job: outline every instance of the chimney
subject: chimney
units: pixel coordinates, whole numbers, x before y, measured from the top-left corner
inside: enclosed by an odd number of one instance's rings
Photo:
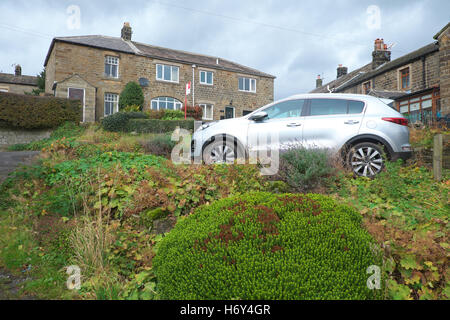
[[[337,69],[337,78],[341,78],[339,77],[346,75],[348,73],[348,69],[347,67],[343,67],[340,63]]]
[[[132,29],[129,22],[125,22],[123,27],[121,31],[121,38],[126,41],[131,41],[132,37]]]
[[[21,76],[22,74],[22,69],[20,65],[16,65],[15,68],[15,76]]]
[[[316,88],[319,88],[323,86],[323,80],[322,80],[320,75],[317,76],[316,84]]]
[[[374,46],[374,50],[372,54],[373,59],[372,62],[372,70],[376,69],[380,66],[390,61],[391,61],[391,51],[388,50],[388,46],[384,43],[384,39],[376,39],[375,42]]]

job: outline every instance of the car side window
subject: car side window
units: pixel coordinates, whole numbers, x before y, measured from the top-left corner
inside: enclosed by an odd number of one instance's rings
[[[359,114],[363,112],[365,104],[363,103],[365,102],[350,100],[349,102],[348,109],[348,113],[351,114]]]
[[[348,100],[338,99],[311,99],[311,110],[310,115],[313,116],[326,115],[330,115],[347,114],[348,106]]]
[[[291,100],[282,102],[274,105],[264,110],[268,115],[267,119],[279,119],[295,117],[301,117],[303,108],[306,100],[302,99],[297,100]]]

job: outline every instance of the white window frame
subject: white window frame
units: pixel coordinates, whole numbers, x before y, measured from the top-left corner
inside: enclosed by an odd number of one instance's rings
[[[169,97],[157,97],[153,99],[152,99],[150,103],[150,109],[153,110],[155,110],[156,109],[153,109],[153,102],[156,102],[157,104],[157,108],[156,110],[171,110],[172,109],[163,108],[161,109],[160,104],[160,103],[165,102],[167,105],[168,99],[173,99],[174,101],[174,109],[172,110],[182,110],[183,108],[183,103],[179,100],[175,98]],[[159,101],[162,100],[165,99],[165,101]],[[179,108],[176,107],[179,106]]]
[[[202,103],[198,105],[201,107],[202,107],[203,112],[202,116],[202,120],[213,120],[214,118],[214,105],[212,104],[206,103]],[[206,109],[207,107],[211,107],[211,116],[210,118],[206,117]]]
[[[206,70],[200,70],[199,73],[199,80],[200,84],[205,85],[213,86],[214,84],[214,72]],[[212,82],[210,83],[207,82],[207,74],[210,73],[211,73],[211,78]],[[204,83],[201,79],[202,79],[202,73],[206,74],[205,75],[205,79]]]
[[[180,73],[180,69],[178,66],[162,64],[156,64],[156,80],[166,82],[175,83],[179,83]],[[170,74],[171,80],[165,80],[164,77],[165,71],[164,73],[165,68],[170,68]],[[173,73],[173,69],[175,69],[176,67],[177,73],[177,79],[175,80],[172,79]],[[162,76],[160,79],[158,76],[158,69],[160,65],[162,68]]]
[[[256,88],[257,82],[255,78],[243,77],[239,77],[238,80],[238,90],[241,92],[245,92],[256,93]],[[244,89],[241,89],[239,86],[240,79],[243,79],[244,83]],[[249,82],[249,90],[245,90],[245,81],[248,80]],[[252,84],[254,84],[253,88],[252,89]]]
[[[104,73],[106,77],[118,79],[119,77],[119,70],[120,60],[118,57],[112,56],[105,56],[105,68],[107,64],[117,66],[117,74],[115,75],[106,74],[106,72]]]
[[[85,88],[68,87],[67,92],[67,96],[68,100],[70,96],[70,91],[71,89],[78,90],[83,90],[83,119],[82,121],[84,124],[85,120],[85,114],[86,96],[86,92]]]
[[[115,93],[105,93],[104,96],[104,115],[105,117],[113,114],[118,112],[119,110],[119,95]],[[106,103],[113,103],[113,109],[112,114],[106,114]],[[109,97],[116,97],[116,99],[106,99]]]

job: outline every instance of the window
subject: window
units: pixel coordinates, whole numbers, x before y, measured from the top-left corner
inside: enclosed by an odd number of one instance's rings
[[[363,112],[365,105],[363,102],[359,101],[348,101],[348,114],[359,114]]]
[[[365,94],[369,94],[371,90],[371,81],[369,81],[364,83],[363,84],[363,93]]]
[[[156,79],[158,80],[178,83],[179,81],[179,67],[167,65],[157,64],[156,71]]]
[[[311,99],[311,109],[310,116],[328,115],[347,114],[348,110],[348,101],[341,99]]]
[[[250,92],[256,92],[256,79],[255,79],[240,77],[239,80],[239,91]]]
[[[119,58],[110,56],[106,56],[105,59],[105,76],[114,78],[118,78],[119,76],[118,70],[119,68]]]
[[[400,75],[400,81],[401,89],[409,89],[410,87],[410,76],[409,67],[408,67],[399,71]]]
[[[151,109],[154,110],[166,110],[164,109],[173,110],[181,110],[183,106],[183,105],[179,100],[169,97],[160,97],[153,99],[151,102]]]
[[[118,112],[118,100],[119,96],[117,94],[109,93],[105,93],[104,108],[104,116],[108,116]]]
[[[200,106],[203,110],[203,114],[202,119],[205,120],[213,120],[213,105],[209,104],[200,104]]]
[[[262,111],[266,112],[268,115],[268,119],[279,119],[295,117],[301,117],[302,112],[304,104],[305,104],[305,100],[288,100],[290,101],[285,101],[272,106]]]
[[[207,71],[200,71],[200,84],[211,85],[213,85],[213,72]]]

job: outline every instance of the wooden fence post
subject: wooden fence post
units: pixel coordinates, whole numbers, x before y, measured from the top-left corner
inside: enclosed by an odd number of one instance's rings
[[[433,158],[433,167],[434,179],[438,181],[442,181],[442,176],[443,154],[443,135],[441,134],[437,134],[439,135],[435,135],[434,139]]]

